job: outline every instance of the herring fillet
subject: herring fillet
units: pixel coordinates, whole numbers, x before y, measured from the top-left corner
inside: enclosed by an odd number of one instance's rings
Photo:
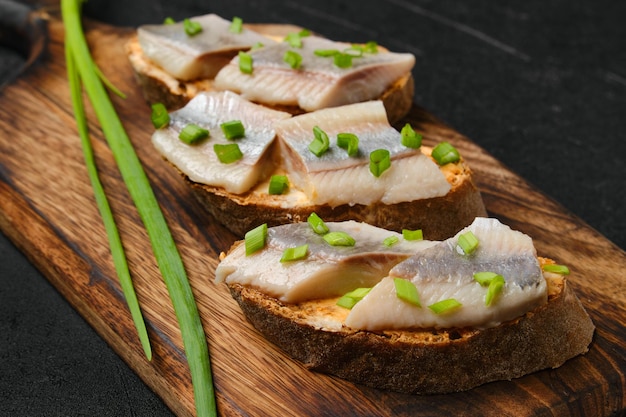
[[[381,51],[375,54],[369,54],[353,59],[351,68],[338,68],[333,63],[333,58],[316,56],[314,50],[323,49],[328,50],[335,49],[341,51],[351,47],[349,43],[337,42],[315,36],[302,38],[302,48],[294,48],[284,41],[250,51],[253,61],[253,74],[244,74],[239,69],[239,57],[234,57],[232,61],[221,69],[215,78],[215,88],[232,90],[252,101],[257,101],[272,105],[298,106],[306,111],[311,111],[374,99],[378,97],[398,79],[411,71],[415,63],[415,58],[412,54]],[[302,63],[300,69],[293,69],[283,61],[283,55],[289,50],[296,52],[302,56]]]
[[[323,240],[322,236],[315,234],[307,223],[295,223],[269,228],[265,249],[249,256],[245,256],[245,247],[243,243],[233,248],[217,267],[215,273],[216,282],[236,283],[256,288],[285,302],[295,303],[307,300],[339,296],[357,287],[371,287],[387,274],[394,265],[407,258],[417,251],[428,247],[436,243],[429,241],[405,241],[401,234],[366,224],[353,221],[326,223],[331,231],[343,231],[351,235],[356,241],[355,247],[331,246]],[[296,247],[304,244],[309,244],[307,259],[283,263],[279,262],[283,251],[289,247]],[[384,239],[390,236],[398,236],[398,243],[389,247],[383,244]]]
[[[520,232],[512,230],[495,219],[477,218],[472,224],[461,231],[456,236],[424,250],[399,264],[352,309],[345,322],[350,327],[368,330],[415,328],[429,328],[466,327],[485,328],[494,327],[505,321],[513,319],[547,302],[546,284],[531,237]],[[495,303],[485,307],[485,295],[487,290],[473,279],[473,272],[494,272],[503,276],[506,282]],[[396,295],[393,278],[408,279],[416,285],[422,306],[418,307],[400,300]],[[478,249],[470,256],[460,255],[457,247],[458,235],[471,230],[479,241]],[[463,305],[459,309],[449,313],[435,314],[427,306],[448,298],[454,298]]]
[[[290,181],[307,195],[314,204],[328,204],[332,206],[362,204],[366,205],[376,202],[391,204],[446,195],[451,187],[438,166],[418,149],[411,149],[401,145],[401,134],[388,123],[383,102],[376,100],[317,111],[277,122],[275,126],[286,168],[290,174]],[[380,147],[389,150],[391,154],[392,166],[379,177],[375,177],[369,170],[369,154]],[[329,150],[319,158],[307,149],[313,138],[313,129],[316,125],[328,134],[331,146]],[[355,133],[359,139],[359,154],[354,157],[348,156],[345,150],[336,146],[336,135],[342,133]]]
[[[247,101],[235,94],[228,92],[202,92],[195,97],[184,107],[171,113],[169,126],[155,131],[152,137],[152,144],[165,158],[193,181],[222,188],[229,192],[239,194],[247,191],[274,169],[271,156],[273,144],[275,140],[274,121],[292,117],[289,113],[282,112],[266,108]],[[222,164],[217,158],[212,146],[218,144],[237,143],[243,154],[243,159],[230,164]],[[180,131],[190,122],[209,130],[211,136],[199,143],[190,145],[185,143],[178,138]],[[233,140],[226,139],[219,124],[232,120],[240,120],[245,127],[245,137]]]
[[[186,34],[183,23],[142,25],[137,30],[138,40],[145,55],[152,61],[171,75],[181,80],[191,80],[201,78],[211,79],[241,50],[247,50],[257,43],[272,44],[273,40],[251,30],[243,28],[241,33],[233,33],[229,30],[231,22],[215,14],[207,14],[201,16],[193,17],[189,20],[199,23],[202,28],[201,32],[192,36]]]

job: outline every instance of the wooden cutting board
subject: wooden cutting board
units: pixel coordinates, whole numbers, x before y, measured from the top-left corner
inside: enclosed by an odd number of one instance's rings
[[[626,287],[624,279],[626,253],[525,182],[476,145],[415,105],[406,119],[425,133],[426,144],[449,139],[470,163],[490,215],[533,237],[539,254],[556,259],[572,268],[569,280],[598,328],[590,351],[555,370],[545,370],[516,380],[491,383],[464,393],[430,396],[409,396],[371,389],[308,371],[265,341],[245,320],[225,286],[212,283],[218,256],[237,238],[204,213],[182,181],[151,147],[149,109],[136,85],[123,48],[133,31],[91,23],[87,24],[88,38],[96,61],[110,80],[128,95],[126,99],[112,98],[157,194],[187,268],[209,341],[219,412],[224,416],[311,415],[339,416],[440,415],[583,415],[604,416],[626,410]],[[114,271],[102,223],[93,198],[72,113],[64,63],[62,23],[53,19],[50,24],[51,41],[45,59],[0,93],[0,227],[75,308],[177,415],[194,415],[191,382],[174,314],[164,285],[156,267],[147,238],[93,114],[88,113],[100,174],[121,230],[140,303],[147,319],[155,357],[150,363],[144,357]]]

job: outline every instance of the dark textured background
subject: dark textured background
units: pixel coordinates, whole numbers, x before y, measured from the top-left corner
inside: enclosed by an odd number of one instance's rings
[[[426,0],[340,1],[314,0],[284,1],[211,1],[89,0],[84,8],[85,15],[111,24],[127,26],[161,22],[166,15],[177,19],[212,12],[227,18],[237,15],[250,22],[295,23],[340,41],[367,41],[373,39],[395,51],[407,51],[416,54],[416,101],[499,159],[510,168],[621,247],[626,249],[626,221],[623,216],[626,196],[626,2],[613,0],[499,1]],[[0,238],[0,416],[170,416],[169,410],[108,347],[1,233]],[[6,48],[0,47],[0,78],[21,59]]]

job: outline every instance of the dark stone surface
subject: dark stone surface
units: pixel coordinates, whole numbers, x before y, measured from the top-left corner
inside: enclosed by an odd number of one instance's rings
[[[323,0],[207,2],[184,0],[166,2],[142,0],[89,0],[84,7],[85,15],[113,24],[128,26],[161,22],[166,15],[178,19],[211,11],[228,18],[237,15],[248,21],[298,24],[338,40],[365,41],[373,39],[393,50],[415,53],[416,101],[478,144],[524,178],[620,246],[626,249],[626,222],[623,217],[626,200],[626,24],[626,3],[617,1],[488,1],[432,0],[338,1]],[[76,313],[4,236],[0,238],[0,415],[39,416],[159,416],[172,414],[163,404]],[[0,48],[0,74],[15,63],[16,57],[5,48]]]

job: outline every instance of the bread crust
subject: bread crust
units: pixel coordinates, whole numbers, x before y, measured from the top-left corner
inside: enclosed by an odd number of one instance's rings
[[[254,289],[235,284],[229,286],[230,292],[241,308],[245,316],[264,337],[311,370],[334,375],[349,381],[376,388],[412,394],[440,394],[463,391],[497,380],[510,380],[543,369],[560,367],[567,360],[588,351],[595,327],[582,305],[563,277],[552,274],[548,279],[549,294],[548,303],[519,318],[485,330],[467,329],[434,329],[374,332],[351,329],[344,326],[339,329],[327,329],[319,326],[320,321],[310,312],[313,307],[305,303],[297,305],[283,303]],[[328,305],[316,309],[323,314]]]
[[[215,91],[213,80],[204,79],[188,81],[179,80],[170,75],[153,63],[144,55],[136,35],[129,40],[126,46],[126,51],[136,80],[142,91],[145,100],[150,104],[158,102],[163,103],[170,112],[182,107],[201,91]],[[413,102],[414,88],[414,81],[411,73],[409,72],[392,84],[379,98],[384,104],[390,123],[395,123],[407,114],[410,110]],[[296,115],[305,112],[297,106],[267,106],[269,107]],[[273,25],[260,25],[259,29],[267,31],[272,30]]]

